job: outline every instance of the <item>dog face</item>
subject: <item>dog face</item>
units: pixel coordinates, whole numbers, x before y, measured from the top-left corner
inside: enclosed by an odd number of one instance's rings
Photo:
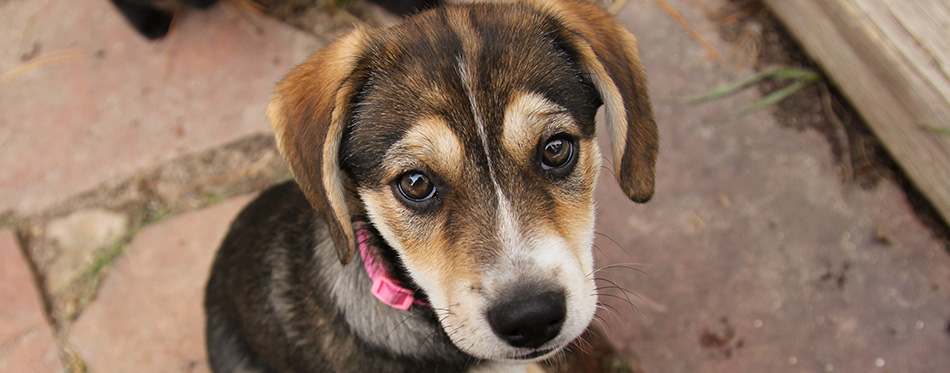
[[[351,32],[295,69],[280,83],[268,113],[276,132],[280,150],[309,200],[327,221],[342,263],[350,261],[355,245],[351,220],[367,218],[397,255],[413,281],[426,293],[444,331],[461,350],[479,358],[504,361],[526,361],[548,356],[584,332],[596,309],[592,252],[594,217],[593,191],[602,158],[596,142],[594,116],[601,103],[605,106],[617,181],[632,200],[645,201],[652,195],[657,133],[634,38],[600,9],[581,2],[538,2],[521,4],[484,4],[444,8],[420,14],[390,29]]]

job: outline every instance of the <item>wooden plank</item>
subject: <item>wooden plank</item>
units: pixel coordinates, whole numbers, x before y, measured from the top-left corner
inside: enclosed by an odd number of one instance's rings
[[[950,136],[936,133],[925,127],[950,128],[950,0],[763,0],[852,103],[915,185],[932,204],[946,223],[950,223]]]

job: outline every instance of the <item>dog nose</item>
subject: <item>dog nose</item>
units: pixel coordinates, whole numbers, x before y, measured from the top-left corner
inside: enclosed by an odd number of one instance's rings
[[[530,293],[522,291],[514,294],[505,301],[490,307],[487,317],[493,332],[513,347],[536,348],[553,339],[559,334],[566,315],[565,297],[563,292],[557,291],[534,292]]]

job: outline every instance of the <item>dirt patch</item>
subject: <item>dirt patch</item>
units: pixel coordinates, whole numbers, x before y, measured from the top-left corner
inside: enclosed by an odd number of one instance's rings
[[[838,289],[842,289],[846,285],[848,277],[848,273],[851,267],[851,262],[845,262],[836,267],[829,264],[823,274],[819,278],[820,282],[834,284]]]
[[[728,318],[724,317],[720,319],[720,324],[716,332],[708,327],[704,328],[700,335],[699,342],[701,347],[714,351],[726,359],[731,358],[734,352],[743,348],[745,344],[744,339],[740,338],[736,338],[736,333],[735,329],[730,323]]]
[[[933,232],[934,237],[943,243],[944,247],[950,250],[950,230],[930,204],[905,175],[856,111],[828,80],[824,79],[822,83],[810,85],[774,106],[772,112],[777,121],[784,126],[802,131],[815,130],[826,138],[836,159],[843,182],[855,183],[863,188],[872,188],[882,180],[891,180],[902,188],[918,219]],[[723,8],[709,11],[710,17],[720,25],[720,34],[724,40],[733,43],[733,49],[726,54],[740,67],[752,65],[758,72],[778,66],[787,66],[817,71],[821,68],[808,57],[779,21],[773,17],[766,6],[759,0],[729,0]],[[759,89],[766,95],[787,86],[790,81],[776,80],[767,80],[759,84]]]

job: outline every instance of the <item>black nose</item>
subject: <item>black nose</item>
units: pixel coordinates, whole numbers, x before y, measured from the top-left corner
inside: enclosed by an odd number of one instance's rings
[[[493,332],[513,347],[536,348],[553,339],[559,334],[566,314],[565,297],[561,291],[532,292],[524,291],[518,291],[489,308],[487,316]]]

